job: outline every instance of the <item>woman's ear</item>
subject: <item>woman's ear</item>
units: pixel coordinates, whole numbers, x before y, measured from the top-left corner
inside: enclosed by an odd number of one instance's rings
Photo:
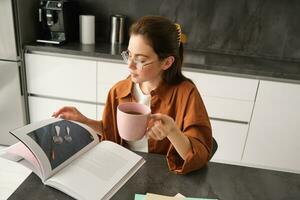
[[[175,60],[174,56],[170,56],[166,58],[165,58],[162,63],[162,69],[165,70],[166,70],[170,67],[171,67]]]

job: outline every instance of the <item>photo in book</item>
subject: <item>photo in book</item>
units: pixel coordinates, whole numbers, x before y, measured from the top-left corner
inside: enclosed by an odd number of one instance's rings
[[[77,152],[86,146],[94,140],[92,135],[85,129],[79,125],[74,123],[70,121],[62,120],[45,126],[31,132],[27,134],[29,136],[38,144],[47,156],[51,165],[52,169],[54,169],[65,161]]]

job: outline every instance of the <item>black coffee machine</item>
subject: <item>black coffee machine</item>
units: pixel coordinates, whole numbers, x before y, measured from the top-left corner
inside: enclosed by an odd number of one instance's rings
[[[54,44],[61,44],[67,41],[73,41],[78,40],[79,33],[79,25],[78,3],[73,0],[40,0],[39,13],[40,34],[37,42],[47,43]]]

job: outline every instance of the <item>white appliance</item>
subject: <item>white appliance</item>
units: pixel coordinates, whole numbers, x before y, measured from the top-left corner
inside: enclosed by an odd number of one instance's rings
[[[25,108],[24,103],[24,98],[22,86],[22,81],[21,77],[22,72],[21,59],[19,45],[20,40],[18,39],[19,35],[17,30],[17,16],[14,16],[14,5],[13,0],[0,0],[0,11],[1,15],[0,20],[0,145],[11,145],[17,141],[14,137],[9,134],[10,130],[23,126],[26,122]]]

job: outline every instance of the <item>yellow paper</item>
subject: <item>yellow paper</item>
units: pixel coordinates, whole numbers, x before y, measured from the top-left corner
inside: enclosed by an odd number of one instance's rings
[[[146,196],[145,200],[183,200],[186,198],[180,197],[168,196],[155,194],[149,193],[147,193]]]

